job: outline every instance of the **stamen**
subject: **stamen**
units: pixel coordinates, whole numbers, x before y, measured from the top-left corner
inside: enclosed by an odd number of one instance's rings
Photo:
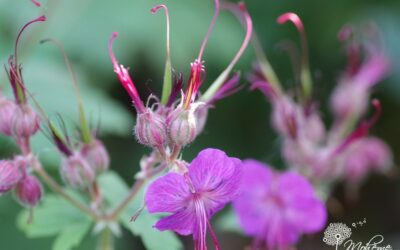
[[[238,4],[238,6],[245,22],[246,24],[246,34],[241,46],[239,50],[231,62],[228,66],[214,82],[205,93],[202,97],[202,100],[206,101],[206,102],[211,99],[226,80],[228,77],[233,68],[240,58],[244,52],[247,46],[251,39],[253,26],[252,25],[252,21],[244,3],[243,2]]]
[[[196,59],[192,64],[191,62],[191,70],[189,78],[188,88],[185,94],[184,107],[188,108],[190,103],[196,98],[197,94],[198,91],[202,82],[202,76],[205,71],[204,66],[200,61]]]
[[[220,1],[218,0],[214,0],[215,10],[214,15],[211,22],[201,46],[197,60],[201,62],[205,47],[209,39],[211,33],[214,27],[216,22],[219,15],[220,9]]]
[[[303,90],[306,100],[311,94],[311,87],[312,81],[310,73],[309,64],[308,51],[307,38],[306,38],[304,26],[301,20],[298,16],[298,15],[294,13],[289,12],[282,15],[277,18],[277,21],[279,24],[283,24],[289,21],[293,23],[298,31],[300,36],[301,41],[302,55],[302,61],[301,80],[303,88]]]
[[[375,112],[373,116],[368,120],[362,122],[357,129],[353,131],[333,153],[333,155],[336,155],[342,152],[353,142],[367,135],[371,127],[377,122],[381,115],[382,111],[382,107],[380,102],[377,98],[372,100],[372,105],[375,109]]]
[[[144,113],[145,111],[145,107],[142,101],[141,100],[137,90],[127,70],[123,65],[119,65],[117,61],[113,52],[112,47],[114,41],[118,35],[118,33],[117,32],[113,32],[111,37],[109,41],[109,55],[113,64],[114,70],[114,71],[117,75],[121,83],[130,96],[139,114],[140,113]]]
[[[170,47],[170,22],[169,13],[168,9],[166,5],[157,5],[150,10],[153,14],[157,12],[159,9],[163,8],[165,12],[166,20],[166,34],[167,32],[166,39],[166,62],[164,76],[164,80],[162,96],[161,101],[164,105],[168,102],[168,98],[171,93],[172,79],[172,68],[171,64]]]
[[[209,221],[208,219],[207,221],[207,225],[210,232],[211,237],[214,244],[215,250],[220,250],[221,248],[218,242],[218,240],[213,230]]]
[[[80,121],[82,137],[84,143],[89,144],[91,140],[91,135],[89,126],[85,116],[84,107],[82,99],[77,81],[77,78],[75,73],[72,67],[67,54],[66,53],[63,45],[58,41],[54,39],[45,39],[39,42],[42,44],[48,42],[50,42],[57,46],[64,58],[64,61],[67,67],[67,69],[72,80],[73,85],[74,89],[77,99],[78,105],[78,109]]]
[[[35,0],[31,0],[33,4],[37,7],[41,7],[41,3]]]

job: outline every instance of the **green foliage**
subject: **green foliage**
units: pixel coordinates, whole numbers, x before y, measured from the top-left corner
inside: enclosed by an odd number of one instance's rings
[[[30,211],[26,210],[21,212],[18,216],[17,223],[20,229],[25,233],[28,238],[37,238],[51,236],[57,236],[52,247],[53,250],[67,250],[71,249],[75,246],[78,246],[91,227],[92,223],[91,219],[85,215],[81,213],[81,211],[71,205],[60,197],[49,194],[44,198],[42,203],[33,210],[33,220],[30,224],[29,221]]]
[[[238,221],[238,218],[234,212],[233,209],[229,209],[229,210],[220,215],[216,221],[216,225],[219,230],[223,231],[227,231],[241,233],[242,231]]]
[[[146,249],[151,250],[157,250],[161,249],[166,250],[175,250],[184,248],[176,235],[170,231],[162,232],[157,231],[156,229],[152,227],[159,218],[144,211],[141,214],[136,221],[130,222],[131,217],[143,204],[143,191],[136,198],[121,215],[119,219],[121,224],[135,235],[137,235],[141,237]],[[129,193],[129,189],[122,179],[114,172],[110,172],[102,175],[99,179],[101,190],[106,200],[111,204],[117,204]]]

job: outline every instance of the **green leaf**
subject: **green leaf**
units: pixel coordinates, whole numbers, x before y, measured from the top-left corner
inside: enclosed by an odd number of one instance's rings
[[[47,194],[41,204],[33,210],[33,219],[32,223],[28,224],[29,215],[29,211],[25,210],[20,213],[17,219],[18,227],[30,238],[34,238],[52,236],[59,234],[63,234],[65,230],[67,230],[69,226],[79,224],[82,226],[89,224],[90,226],[91,222],[89,217],[85,215],[79,210],[71,205],[60,197],[51,194]]]
[[[224,213],[217,219],[216,224],[217,228],[221,231],[228,231],[241,233],[242,231],[238,221],[238,219],[236,215],[233,210],[232,208]]]
[[[139,194],[121,215],[120,220],[121,224],[135,235],[137,235],[141,237],[146,248],[150,250],[156,250],[160,249],[167,250],[172,250],[183,249],[183,247],[177,236],[173,233],[169,231],[164,232],[160,232],[153,228],[153,226],[159,218],[156,216],[143,211],[135,222],[130,222],[131,217],[142,205],[144,190],[143,188]],[[114,172],[110,172],[102,175],[99,179],[100,186],[106,200],[111,204],[116,205],[127,196],[129,189],[122,179]]]
[[[92,224],[88,221],[84,221],[82,222],[76,223],[68,225],[65,229],[61,231],[61,232],[56,239],[53,245],[53,250],[69,250],[76,246],[78,246],[88,232]]]

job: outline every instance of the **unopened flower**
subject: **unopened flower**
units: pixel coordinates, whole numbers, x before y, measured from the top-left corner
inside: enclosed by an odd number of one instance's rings
[[[344,173],[345,177],[349,182],[353,183],[357,183],[367,176],[367,174],[372,171],[381,172],[388,170],[392,165],[392,155],[390,150],[386,143],[379,139],[374,137],[365,137],[350,145],[345,155],[344,160]]]
[[[341,78],[340,82],[333,92],[331,99],[331,109],[338,118],[342,119],[354,116],[357,117],[364,114],[367,109],[370,96],[371,89],[388,75],[391,65],[389,58],[382,50],[379,46],[370,41],[365,45],[365,41],[353,41],[351,36],[347,34],[345,42],[348,42],[347,47],[348,57],[349,63],[346,71]],[[344,29],[346,31],[350,28],[346,26]]]
[[[5,193],[13,188],[20,180],[22,176],[20,171],[18,167],[11,161],[4,160],[0,160],[0,195]]]
[[[17,108],[17,106],[14,101],[8,99],[2,96],[0,96],[0,133],[1,133],[7,136],[11,136],[12,135],[12,131],[14,116],[16,112]]]
[[[86,188],[90,186],[93,182],[95,178],[95,171],[90,166],[84,157],[78,152],[62,159],[61,166],[60,170],[62,178],[64,182],[72,187],[77,188]]]
[[[198,156],[192,161],[188,168],[188,172],[183,175],[171,172],[166,175],[155,180],[149,187],[145,197],[146,205],[150,213],[170,213],[172,214],[158,221],[154,226],[160,231],[171,230],[183,235],[193,235],[195,249],[202,250],[207,249],[206,244],[206,238],[207,228],[209,228],[215,244],[217,247],[217,242],[209,221],[214,214],[220,210],[237,195],[240,183],[240,179],[242,170],[241,163],[238,159],[229,157],[222,151],[214,149],[207,149],[200,152]]]
[[[255,237],[255,247],[259,248],[264,244],[270,249],[282,249],[294,245],[299,239],[302,234],[314,233],[319,231],[324,227],[327,217],[327,213],[323,203],[317,198],[312,186],[304,177],[293,172],[277,173],[261,163],[253,160],[248,160],[243,162],[243,169],[242,188],[240,196],[234,201],[233,205],[242,227],[246,234]]]
[[[167,118],[167,128],[169,140],[176,145],[181,146],[185,146],[191,143],[195,139],[198,134],[198,124],[199,120],[197,119],[196,115],[201,114],[196,112],[202,104],[197,105],[192,105],[189,109],[185,109],[181,106],[178,107],[169,114]]]
[[[37,113],[28,105],[23,104],[25,105],[19,105],[14,115],[12,131],[13,135],[14,135],[19,138],[26,138],[34,135],[39,130],[40,126],[40,119]]]
[[[25,175],[21,180],[16,186],[15,190],[15,194],[18,201],[23,205],[30,208],[35,207],[41,199],[41,198],[43,194],[43,188],[39,180],[34,176],[30,175]]]
[[[104,145],[101,141],[97,139],[93,139],[90,143],[91,144],[86,144],[82,146],[81,151],[82,156],[84,157],[90,166],[94,169],[96,173],[99,173],[104,171],[108,169],[110,164],[110,160],[109,155]]]
[[[135,128],[135,133],[136,137],[141,144],[152,147],[157,148],[161,148],[167,141],[166,127],[165,118],[157,113],[147,108],[146,107],[146,112],[138,114],[137,120]]]

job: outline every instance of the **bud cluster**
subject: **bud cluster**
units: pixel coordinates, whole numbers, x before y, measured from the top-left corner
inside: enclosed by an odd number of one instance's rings
[[[0,160],[0,195],[8,192],[14,189],[15,197],[23,206],[30,207],[35,207],[41,199],[43,193],[43,189],[41,184],[39,180],[34,176],[29,173],[29,165],[30,157],[25,157],[19,156],[11,160]]]
[[[11,136],[16,139],[23,138],[28,138],[36,134],[40,127],[40,119],[36,112],[27,104],[18,104],[11,100],[5,97],[0,95],[0,133],[6,136]]]
[[[158,5],[150,10],[153,14],[162,8],[165,12],[167,23],[167,58],[165,68],[164,83],[162,96],[161,100],[155,98],[157,103],[152,106],[156,108],[147,107],[141,100],[137,89],[127,70],[123,65],[119,64],[112,49],[112,46],[118,34],[114,32],[109,42],[109,54],[116,74],[122,85],[130,96],[138,114],[136,125],[134,130],[137,140],[142,144],[163,152],[169,152],[176,148],[182,148],[192,143],[195,139],[203,130],[207,119],[208,109],[217,101],[234,93],[238,90],[239,74],[235,74],[232,78],[228,78],[234,66],[240,58],[247,46],[251,38],[252,30],[252,22],[244,4],[239,4],[238,13],[243,19],[246,29],[246,35],[241,46],[233,59],[228,66],[211,85],[204,95],[200,95],[200,88],[205,79],[205,65],[202,59],[205,48],[220,12],[220,6],[219,1],[215,1],[215,13],[204,39],[201,45],[198,57],[190,64],[190,74],[188,78],[187,87],[183,88],[183,81],[181,73],[177,77],[173,73],[170,57],[169,48],[169,14],[167,6],[163,5]],[[178,98],[181,93],[181,99]]]
[[[283,90],[279,81],[266,59],[259,60],[249,78],[252,83],[252,88],[261,90],[271,102],[273,110],[271,119],[274,128],[279,134],[283,140],[282,155],[287,164],[291,167],[296,169],[310,179],[318,183],[341,178],[352,181],[359,181],[371,170],[386,171],[392,162],[391,152],[385,143],[380,139],[368,136],[368,132],[377,120],[381,112],[381,107],[378,100],[373,100],[372,104],[376,111],[373,117],[363,121],[363,117],[367,111],[370,101],[371,88],[387,75],[390,66],[389,59],[375,41],[355,40],[351,34],[355,31],[346,27],[346,37],[342,34],[339,36],[341,40],[347,42],[347,48],[349,63],[330,99],[331,109],[334,116],[333,125],[328,129],[322,121],[317,101],[311,99],[312,93],[312,80],[308,62],[307,46],[304,27],[299,17],[293,13],[285,13],[278,18],[278,23],[292,22],[297,29],[302,39],[302,56],[301,65],[295,67],[300,69],[298,79],[301,89],[294,91],[298,95],[294,96]]]

